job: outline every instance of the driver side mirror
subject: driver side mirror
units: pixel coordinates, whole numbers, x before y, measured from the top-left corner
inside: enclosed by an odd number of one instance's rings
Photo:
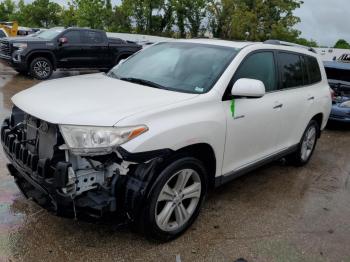
[[[237,80],[233,86],[231,92],[232,96],[237,97],[259,98],[263,97],[264,96],[266,92],[265,90],[265,86],[263,82],[259,80],[244,78]]]
[[[59,38],[59,43],[60,45],[64,45],[64,44],[68,43],[68,39],[65,37],[61,37],[63,38]]]

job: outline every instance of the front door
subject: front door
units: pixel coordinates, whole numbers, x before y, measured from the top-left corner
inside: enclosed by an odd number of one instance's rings
[[[66,43],[59,44],[57,54],[57,58],[58,66],[62,68],[78,68],[87,67],[85,62],[89,60],[89,53],[85,52],[82,47],[82,40],[80,31],[76,30],[70,30],[59,38],[65,38]]]
[[[266,94],[264,97],[255,99],[246,98],[226,99],[222,102],[227,118],[227,130],[224,160],[222,173],[226,175],[244,168],[277,152],[279,149],[277,142],[281,126],[281,120],[280,93],[276,92],[278,87],[277,69],[275,61],[275,54],[271,51],[261,51],[250,54],[245,58],[235,74],[232,84],[239,79],[246,78],[260,80],[265,84]]]

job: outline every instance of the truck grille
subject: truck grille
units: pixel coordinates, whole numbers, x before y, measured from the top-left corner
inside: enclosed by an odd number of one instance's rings
[[[0,55],[9,56],[11,56],[11,51],[10,44],[9,42],[4,40],[0,40]]]

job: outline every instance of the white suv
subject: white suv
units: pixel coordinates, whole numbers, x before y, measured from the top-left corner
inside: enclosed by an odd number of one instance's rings
[[[287,46],[279,42],[255,43],[214,40],[181,40],[172,42],[156,44],[134,55],[114,68],[107,74],[96,74],[43,82],[14,96],[12,100],[15,105],[10,118],[5,120],[0,133],[4,149],[11,162],[8,167],[22,192],[43,206],[60,214],[80,216],[83,211],[97,215],[113,212],[133,223],[149,236],[162,240],[170,240],[184,232],[195,220],[209,188],[217,187],[268,162],[285,157],[297,165],[304,165],[309,161],[321,132],[325,126],[331,110],[331,95],[324,68],[316,54],[304,48]]]

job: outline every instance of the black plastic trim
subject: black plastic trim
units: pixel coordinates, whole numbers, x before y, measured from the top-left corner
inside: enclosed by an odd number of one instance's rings
[[[171,155],[174,151],[170,149],[163,149],[150,151],[135,153],[131,153],[126,150],[120,146],[117,149],[123,159],[124,160],[129,162],[142,163],[147,162],[153,159],[158,158],[164,158]]]
[[[224,184],[244,175],[252,171],[269,163],[280,159],[296,151],[297,150],[299,145],[298,144],[293,146],[292,146],[283,151],[273,155],[269,156],[268,157],[254,163],[241,169],[236,170],[227,174],[215,178],[215,187],[218,187]]]

